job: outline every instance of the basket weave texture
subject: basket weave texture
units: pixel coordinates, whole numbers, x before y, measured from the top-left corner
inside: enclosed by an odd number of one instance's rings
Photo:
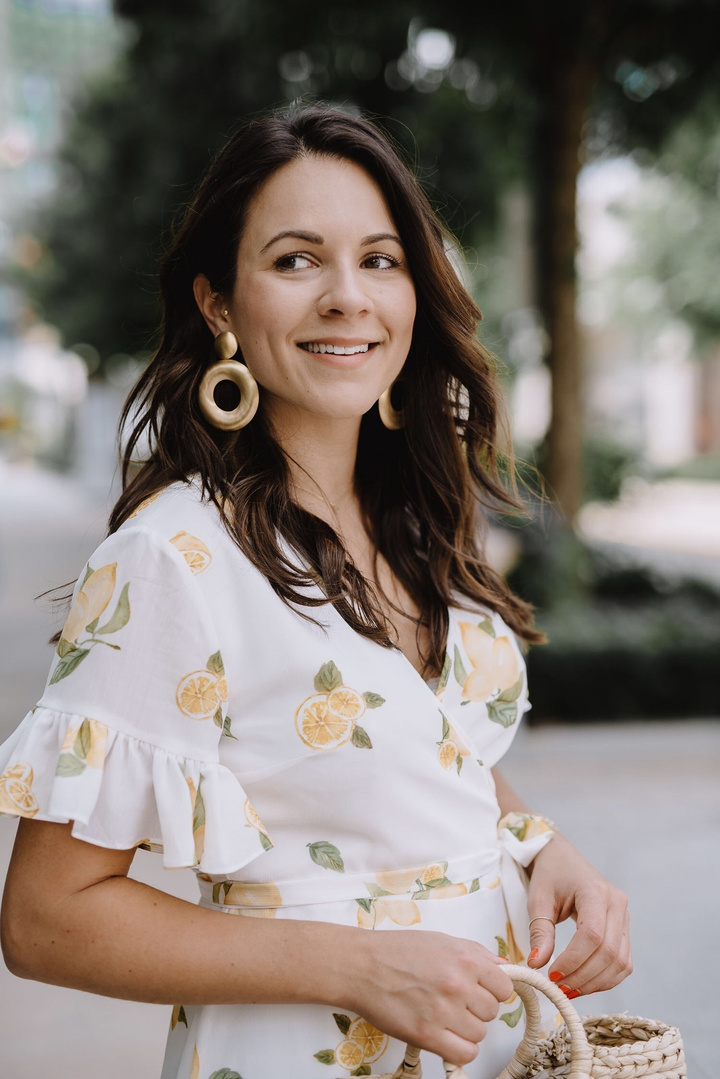
[[[617,1014],[582,1017],[583,1028],[593,1052],[590,1079],[643,1079],[647,1076],[661,1076],[665,1079],[686,1079],[687,1073],[682,1040],[678,1028],[653,1020]],[[536,1049],[537,1061],[529,1074],[540,1079],[547,1077],[558,1079],[569,1075],[571,1054],[570,1036],[564,1023],[551,1038],[539,1042]]]
[[[504,968],[524,1003],[526,1024],[523,1038],[512,1060],[498,1079],[636,1079],[655,1076],[665,1079],[688,1079],[682,1040],[678,1029],[658,1021],[619,1014],[613,1014],[581,1018],[559,988],[538,972],[514,964]],[[555,1004],[564,1021],[550,1039],[537,1039],[542,1018],[535,990],[542,993]],[[368,1076],[367,1079],[423,1079],[419,1049],[408,1046],[403,1061],[395,1072]],[[444,1062],[446,1079],[467,1079],[462,1068]]]

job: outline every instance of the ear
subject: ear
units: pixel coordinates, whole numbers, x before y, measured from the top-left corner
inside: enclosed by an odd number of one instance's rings
[[[193,291],[196,302],[214,338],[222,331],[228,328],[227,317],[224,313],[226,309],[224,297],[219,293],[212,290],[208,278],[202,274],[198,274],[193,281]]]

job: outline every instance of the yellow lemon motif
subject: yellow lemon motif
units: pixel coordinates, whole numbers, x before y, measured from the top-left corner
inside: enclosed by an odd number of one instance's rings
[[[429,898],[433,900],[448,899],[467,895],[467,886],[462,883],[439,886],[430,890]]]
[[[327,700],[327,706],[332,713],[345,719],[356,720],[366,711],[366,705],[364,699],[357,691],[346,686],[342,686],[328,693]]]
[[[78,593],[61,635],[65,640],[74,643],[85,628],[99,618],[111,601],[115,589],[117,562],[102,567],[90,574]]]
[[[19,761],[14,765],[7,768],[0,776],[0,813],[17,814],[24,817],[34,817],[40,810],[32,790],[34,775],[31,765],[24,761]]]
[[[509,689],[518,680],[520,669],[519,660],[508,637],[502,636],[495,638],[479,627],[465,622],[459,623],[465,651],[473,667],[464,684],[462,694],[464,698],[475,701],[487,701],[494,693]]]
[[[211,564],[212,556],[208,547],[201,539],[185,531],[180,531],[169,541],[183,556],[194,575],[204,571]]]
[[[400,870],[382,871],[375,874],[377,883],[382,890],[396,895],[414,891],[416,886],[416,881],[425,871],[425,867],[415,867],[408,869]]]
[[[353,720],[330,711],[328,704],[327,694],[315,694],[304,701],[297,710],[295,717],[296,731],[304,743],[314,749],[331,749],[339,747],[350,739],[353,729]]]
[[[193,1050],[192,1062],[189,1079],[199,1079],[200,1062],[196,1045]]]
[[[357,1043],[348,1039],[344,1039],[336,1048],[335,1053],[336,1061],[339,1065],[348,1070],[353,1070],[358,1067],[363,1063],[363,1050]]]
[[[220,700],[224,702],[228,700],[228,687],[226,678],[222,677],[217,680],[216,687]]]
[[[162,492],[158,491],[143,500],[129,516],[128,519],[134,518],[155,501],[159,497]]]
[[[222,900],[222,905],[249,908],[276,908],[282,904],[281,894],[277,886],[273,883],[254,883],[232,882],[230,888],[226,891]],[[275,916],[275,909],[272,914],[256,912],[256,916]]]
[[[363,1063],[372,1063],[381,1056],[388,1044],[388,1036],[364,1019],[360,1018],[352,1023],[347,1035],[348,1039],[356,1043],[361,1049],[363,1056]]]
[[[176,701],[179,709],[187,718],[199,720],[209,719],[214,715],[220,703],[216,677],[207,670],[199,670],[186,675],[178,685],[176,693]]]
[[[438,880],[445,877],[447,872],[447,862],[442,863],[429,864],[422,872],[421,880],[423,884],[436,880]]]
[[[458,746],[450,738],[441,744],[438,748],[438,758],[440,763],[444,769],[448,770],[454,765],[459,753]]]

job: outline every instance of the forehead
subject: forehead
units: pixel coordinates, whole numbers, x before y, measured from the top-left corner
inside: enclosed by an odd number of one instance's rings
[[[316,232],[328,239],[339,231],[346,235],[357,233],[362,236],[381,231],[396,230],[379,184],[362,167],[345,159],[315,155],[298,158],[280,168],[265,181],[250,203],[240,247],[267,241],[268,236],[284,230],[293,228]]]

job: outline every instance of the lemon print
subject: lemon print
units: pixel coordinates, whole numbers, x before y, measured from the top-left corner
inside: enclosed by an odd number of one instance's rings
[[[372,1063],[382,1055],[388,1043],[388,1036],[361,1017],[353,1022],[348,1032],[348,1039],[356,1043],[361,1048],[363,1055],[363,1063]]]
[[[423,875],[424,868],[413,867],[405,870],[398,870],[382,871],[375,873],[377,883],[383,891],[393,894],[402,894],[411,891],[417,879]]]
[[[346,1039],[337,1046],[335,1052],[336,1061],[339,1065],[348,1070],[353,1070],[358,1067],[364,1062],[363,1051],[356,1042]]]
[[[132,519],[142,512],[146,508],[159,498],[162,491],[157,491],[144,499],[129,516],[128,519]]]
[[[194,575],[206,570],[212,561],[212,555],[205,543],[197,537],[182,530],[169,541],[183,556]]]
[[[428,865],[424,870],[421,877],[422,883],[426,884],[432,881],[441,879],[446,876],[447,868],[447,862]]]
[[[329,711],[327,694],[315,694],[304,701],[297,710],[295,718],[295,725],[298,734],[305,744],[315,749],[327,749],[336,748],[346,743],[353,733],[353,720]]]
[[[223,702],[228,700],[228,693],[227,680],[223,677],[219,678],[216,684],[217,692],[220,699]]]
[[[27,817],[33,817],[37,814],[39,807],[32,790],[34,775],[31,765],[24,761],[19,761],[14,765],[7,768],[0,776],[0,813],[5,813]]]
[[[201,720],[211,718],[215,713],[220,703],[216,677],[206,670],[201,670],[190,673],[183,678],[178,685],[176,693],[176,701],[179,709],[187,718]]]
[[[199,1079],[199,1075],[200,1063],[197,1048],[195,1045],[193,1052],[190,1074],[189,1079]]]
[[[455,763],[459,753],[458,747],[451,739],[442,743],[438,749],[438,758],[443,768],[447,770],[451,768]]]
[[[334,714],[343,718],[354,720],[360,718],[366,709],[365,701],[357,691],[346,686],[342,686],[328,694],[327,703],[329,710]]]

